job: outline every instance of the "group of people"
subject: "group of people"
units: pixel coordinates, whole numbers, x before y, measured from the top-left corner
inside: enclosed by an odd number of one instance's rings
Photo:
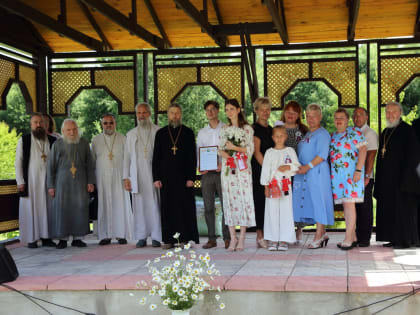
[[[349,126],[350,117],[345,109],[339,108],[334,114],[335,133],[330,134],[321,126],[322,112],[318,104],[309,104],[306,109],[307,126],[303,124],[303,109],[297,102],[291,101],[285,106],[280,120],[272,128],[268,123],[271,111],[271,102],[266,96],[255,100],[254,108],[257,119],[253,125],[249,125],[237,99],[225,100],[226,125],[219,120],[219,103],[210,100],[203,105],[209,124],[199,131],[196,142],[193,131],[182,123],[182,110],[178,104],[171,104],[168,109],[168,125],[160,128],[150,121],[151,111],[147,102],[136,105],[137,126],[124,136],[116,131],[116,120],[112,114],[105,114],[101,120],[103,132],[94,138],[91,145],[81,137],[76,122],[70,118],[63,121],[60,137],[54,131],[54,122],[50,117],[36,113],[31,117],[31,133],[19,139],[16,154],[16,179],[20,197],[19,212],[20,240],[31,248],[36,248],[40,239],[43,246],[53,246],[59,249],[65,248],[70,236],[72,246],[86,247],[83,237],[89,232],[89,193],[98,190],[98,215],[97,226],[100,245],[109,245],[114,238],[121,244],[127,244],[127,239],[136,239],[136,247],[145,247],[150,237],[152,246],[167,249],[176,246],[175,233],[179,233],[180,245],[191,241],[199,243],[194,192],[194,183],[200,162],[197,157],[202,147],[218,146],[217,170],[201,171],[201,187],[208,230],[208,240],[202,247],[206,249],[216,247],[215,196],[219,196],[222,206],[222,231],[225,248],[229,251],[243,251],[247,227],[257,227],[256,246],[270,250],[287,250],[290,243],[302,244],[302,230],[304,226],[316,224],[316,232],[307,247],[313,249],[327,246],[329,238],[324,226],[334,224],[334,204],[343,206],[346,224],[344,240],[336,245],[344,251],[357,246],[370,246],[373,218],[372,190],[377,201],[376,224],[376,240],[386,242],[384,246],[403,248],[419,245],[419,223],[418,206],[420,195],[420,181],[415,169],[420,163],[420,122],[415,122],[412,127],[401,120],[402,106],[394,101],[386,106],[387,127],[382,133],[378,144],[378,136],[368,125],[368,112],[360,107],[355,109],[352,118],[354,127]],[[376,158],[375,181],[373,170]],[[235,229],[240,226],[239,237]]]

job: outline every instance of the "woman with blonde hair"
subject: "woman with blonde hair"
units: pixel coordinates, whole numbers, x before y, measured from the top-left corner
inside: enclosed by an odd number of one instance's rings
[[[272,103],[268,97],[258,97],[254,103],[254,111],[257,117],[256,121],[252,126],[254,130],[254,154],[251,163],[252,167],[253,189],[257,238],[256,240],[257,244],[257,248],[267,248],[263,233],[265,212],[265,187],[260,184],[260,180],[263,161],[266,150],[273,147],[274,143],[272,139],[272,127],[267,123],[270,116]]]

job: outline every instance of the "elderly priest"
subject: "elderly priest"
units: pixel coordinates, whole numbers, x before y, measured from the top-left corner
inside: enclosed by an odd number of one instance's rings
[[[52,214],[49,225],[51,237],[60,239],[57,248],[60,249],[67,247],[67,237],[73,236],[72,246],[81,247],[86,247],[86,243],[82,241],[83,236],[89,232],[89,192],[93,192],[95,183],[94,164],[87,140],[80,138],[76,121],[69,119],[63,121],[61,130],[63,138],[56,141],[53,146],[48,160],[47,171],[47,182],[48,192],[53,199],[52,206]]]

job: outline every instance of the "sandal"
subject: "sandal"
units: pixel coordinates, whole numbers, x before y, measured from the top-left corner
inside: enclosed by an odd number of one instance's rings
[[[239,238],[238,243],[236,247],[236,251],[243,251],[244,249],[244,240],[246,239],[242,238]]]
[[[276,251],[277,249],[278,243],[276,242],[270,241],[268,245],[268,250],[271,251]]]
[[[234,238],[233,238],[230,240],[230,244],[228,248],[227,247],[227,251],[235,251],[238,243],[238,239],[236,237]]]
[[[263,239],[258,239],[260,240],[256,240],[257,248],[262,248],[267,249],[268,245],[267,247],[267,242]]]

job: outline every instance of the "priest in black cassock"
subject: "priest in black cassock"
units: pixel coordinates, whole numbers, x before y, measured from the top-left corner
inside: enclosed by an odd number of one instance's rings
[[[412,127],[401,120],[402,108],[400,104],[396,102],[389,102],[386,107],[386,116],[387,126],[381,134],[376,165],[376,174],[374,190],[374,196],[377,200],[376,225],[376,240],[387,242],[384,247],[405,248],[419,244],[417,220],[417,200],[420,193],[420,181],[416,172],[416,168],[420,161],[420,146]]]
[[[193,131],[181,123],[182,113],[181,107],[177,104],[171,104],[168,109],[168,125],[157,131],[155,138],[152,166],[153,179],[155,187],[160,188],[161,206],[162,238],[164,244],[162,248],[167,249],[172,248],[177,241],[172,237],[176,232],[180,233],[179,239],[181,243],[186,243],[193,240],[197,245],[199,241],[196,214],[196,210],[193,186],[196,173],[196,150],[195,139]]]

